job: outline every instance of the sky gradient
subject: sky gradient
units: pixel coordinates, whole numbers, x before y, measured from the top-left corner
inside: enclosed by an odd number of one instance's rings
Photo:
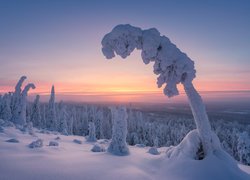
[[[233,1],[201,1],[195,0],[187,1],[183,0],[167,1],[161,0],[147,1],[112,1],[91,0],[87,1],[41,0],[31,1],[0,0],[0,94],[5,92],[12,91],[18,79],[24,74],[28,77],[27,82],[33,82],[38,88],[29,92],[33,94],[48,95],[52,84],[54,84],[56,91],[64,100],[99,101],[168,101],[168,98],[162,95],[162,89],[158,89],[156,83],[156,76],[152,71],[152,64],[145,66],[140,57],[140,52],[135,52],[124,61],[119,56],[111,60],[106,60],[101,51],[101,43],[102,37],[118,24],[130,24],[144,29],[154,27],[166,36],[194,61],[197,72],[194,83],[199,91],[229,91],[233,92],[250,91],[250,10],[250,1],[245,0]]]

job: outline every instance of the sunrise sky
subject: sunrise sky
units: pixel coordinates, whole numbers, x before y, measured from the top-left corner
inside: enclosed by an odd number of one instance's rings
[[[49,94],[52,83],[54,84],[58,95],[58,99],[70,100],[93,101],[168,101],[168,98],[162,95],[162,89],[158,89],[156,83],[156,76],[152,71],[152,64],[145,66],[140,57],[140,52],[135,52],[124,61],[119,56],[111,60],[106,60],[101,51],[101,43],[102,37],[118,24],[130,24],[144,29],[154,27],[164,34],[194,61],[197,72],[197,76],[194,83],[198,90],[202,92],[214,92],[214,98],[226,97],[215,93],[219,91],[234,92],[229,97],[237,97],[237,93],[250,91],[250,7],[250,1],[246,0],[232,1],[222,0],[218,1],[178,0],[173,1],[161,0],[143,1],[128,0],[124,1],[114,0],[101,1],[93,0],[86,1],[74,0],[44,0],[16,1],[0,0],[0,94],[13,90],[18,79],[24,74],[28,77],[27,82],[33,82],[37,86],[36,90],[29,91],[31,95],[40,94],[45,96]]]

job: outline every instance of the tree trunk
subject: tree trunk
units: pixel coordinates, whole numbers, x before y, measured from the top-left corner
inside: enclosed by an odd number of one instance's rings
[[[189,103],[191,107],[192,113],[193,114],[197,129],[201,139],[203,147],[204,153],[205,155],[209,154],[212,150],[212,145],[211,126],[205,109],[205,105],[204,105],[201,97],[194,87],[192,83],[191,82],[187,84],[183,84],[184,86],[185,91],[188,97]]]

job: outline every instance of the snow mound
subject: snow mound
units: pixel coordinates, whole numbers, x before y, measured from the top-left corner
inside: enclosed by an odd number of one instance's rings
[[[56,140],[60,140],[62,139],[58,136],[54,139]]]
[[[33,141],[33,142],[29,144],[29,148],[39,148],[43,147],[43,140],[41,139],[37,139],[39,140]]]
[[[91,150],[93,152],[105,152],[105,147],[103,145],[95,144],[94,145]]]
[[[155,155],[159,155],[160,153],[156,147],[151,147],[148,151],[149,154]]]
[[[4,141],[6,142],[15,143],[19,143],[19,140],[18,140],[14,138]]]
[[[77,139],[74,139],[73,142],[77,144],[82,144],[82,141]]]
[[[195,130],[190,131],[184,138],[181,142],[181,143],[174,147],[175,146],[170,147],[167,151],[166,153],[167,157],[172,158],[180,158],[178,159],[184,158],[188,158],[197,160],[198,159],[203,159],[204,157],[201,140],[198,132],[196,128]],[[221,147],[220,142],[216,134],[212,133],[212,145],[214,149],[214,153],[216,151],[223,151]]]
[[[49,144],[49,146],[59,146],[59,143],[54,141],[50,141]]]

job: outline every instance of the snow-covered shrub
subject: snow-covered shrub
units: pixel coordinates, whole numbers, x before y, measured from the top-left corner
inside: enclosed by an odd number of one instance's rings
[[[50,141],[49,144],[49,146],[59,146],[59,143],[55,141]]]
[[[15,143],[19,143],[19,140],[15,138],[11,138],[13,139],[6,140],[5,142]]]
[[[105,147],[102,145],[98,144],[94,144],[94,145],[91,150],[93,152],[105,152]]]
[[[160,153],[156,147],[150,147],[150,150],[149,148],[148,153],[152,154],[153,155],[159,155]]]
[[[108,151],[113,154],[118,155],[125,155],[129,154],[129,150],[126,142],[127,130],[127,112],[125,107],[112,107],[111,110],[113,123],[112,134],[112,139],[110,144],[108,148]]]
[[[244,133],[239,133],[238,135],[238,139],[237,150],[239,159],[241,163],[245,164],[250,165],[250,138],[247,132],[242,132]]]
[[[32,142],[29,144],[29,148],[39,148],[43,147],[43,140],[41,139],[37,139],[37,140]]]
[[[74,139],[73,142],[77,144],[82,144],[82,141],[77,139]]]
[[[95,124],[93,122],[89,122],[89,135],[87,137],[87,141],[90,142],[96,142],[97,139],[96,139]]]

